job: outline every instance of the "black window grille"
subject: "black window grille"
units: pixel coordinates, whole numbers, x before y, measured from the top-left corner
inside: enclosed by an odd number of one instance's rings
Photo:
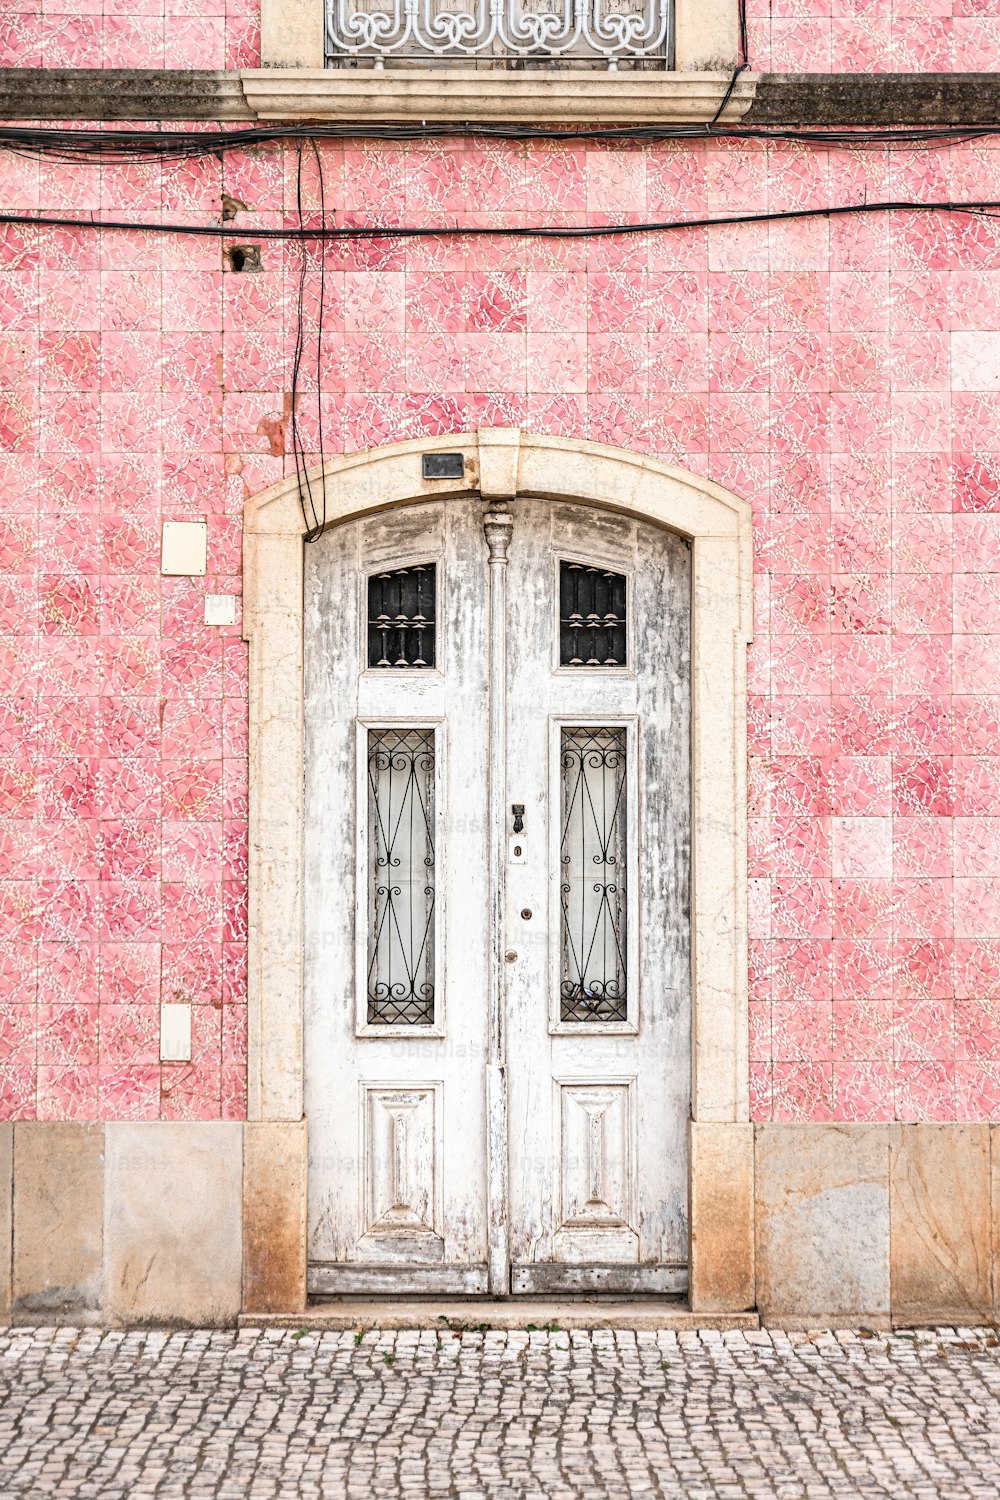
[[[572,562],[560,561],[560,665],[579,667],[626,666],[626,577],[599,567]]]
[[[369,826],[370,856],[368,1002],[368,1024],[430,1025],[434,1019],[435,808],[434,803],[435,738],[433,728],[369,730],[368,739]]]
[[[561,1020],[575,1022],[627,1021],[626,967],[627,925],[626,729],[619,727],[564,728],[561,738],[562,826],[561,856],[562,951]]]
[[[368,666],[374,668],[429,668],[435,666],[435,623],[436,569],[433,563],[397,569],[370,575],[368,581]]]

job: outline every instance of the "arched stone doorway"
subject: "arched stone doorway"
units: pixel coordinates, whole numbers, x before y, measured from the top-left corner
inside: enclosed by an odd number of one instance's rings
[[[596,518],[595,532],[617,537],[621,566],[579,538],[558,537],[546,550],[545,568],[551,566],[550,605],[559,591],[557,567],[562,563],[600,565],[605,573],[628,579],[635,571],[636,551],[629,565],[624,538],[667,533],[660,552],[673,557],[674,578],[685,572],[690,593],[690,780],[683,799],[690,810],[690,894],[690,960],[682,942],[682,961],[690,987],[690,1052],[683,1048],[685,1073],[690,1055],[690,1149],[685,1171],[691,1206],[690,1226],[675,1214],[670,1232],[657,1236],[658,1252],[638,1257],[628,1250],[629,1236],[638,1233],[642,1210],[617,1214],[620,1225],[587,1223],[586,1202],[615,1209],[608,1200],[618,1194],[619,1209],[630,1192],[642,1194],[641,1173],[633,1162],[631,1186],[622,1186],[613,1163],[638,1147],[640,1049],[624,1059],[619,1074],[606,1064],[591,1078],[553,1055],[572,1036],[575,1048],[586,1022],[552,1010],[532,1045],[548,1059],[524,1070],[524,1078],[545,1076],[545,1089],[527,1095],[513,1106],[530,1120],[542,1109],[544,1139],[551,1142],[562,1131],[567,1139],[583,1132],[575,1160],[603,1163],[607,1181],[589,1183],[593,1190],[575,1215],[550,1211],[541,1236],[550,1247],[561,1234],[569,1254],[541,1259],[543,1264],[605,1265],[608,1261],[651,1268],[645,1284],[640,1276],[631,1290],[680,1289],[682,1280],[669,1281],[669,1269],[680,1270],[684,1252],[665,1260],[661,1248],[681,1226],[690,1239],[690,1297],[700,1309],[744,1307],[752,1299],[751,1150],[747,1102],[745,908],[745,648],[750,632],[749,512],[744,503],[708,482],[638,455],[572,440],[536,437],[504,429],[407,443],[334,461],[327,466],[328,526],[391,537],[393,529],[382,520],[371,531],[371,518],[388,510],[410,518],[457,517],[463,505],[471,520],[489,506],[493,519],[487,526],[488,548],[479,539],[484,570],[483,584],[495,616],[507,568],[502,557],[511,520],[516,528],[518,506],[537,534],[557,507],[572,533],[572,516]],[[253,1120],[290,1123],[302,1120],[307,1071],[304,1052],[304,940],[308,924],[304,895],[310,880],[307,864],[306,758],[303,725],[306,692],[304,629],[304,528],[294,479],[257,496],[248,506],[245,533],[246,586],[245,607],[246,632],[251,644],[250,728],[251,760],[250,897],[250,1110]],[[498,1053],[496,1040],[510,1021],[502,1002],[516,959],[505,967],[505,954],[511,951],[504,934],[503,892],[514,856],[506,821],[515,802],[506,766],[498,772],[495,749],[500,741],[515,743],[506,702],[498,719],[496,710],[498,675],[496,656],[508,644],[509,630],[490,631],[487,610],[482,631],[482,661],[488,705],[479,744],[484,747],[486,780],[492,791],[483,793],[482,817],[490,832],[483,845],[482,891],[486,942],[482,957],[484,1094],[482,1164],[485,1171],[483,1196],[469,1198],[470,1213],[483,1219],[483,1258],[477,1253],[465,1262],[471,1268],[466,1290],[504,1292],[510,1284],[506,1268],[514,1251],[516,1290],[542,1289],[543,1277],[533,1282],[517,1255],[516,1240],[529,1241],[540,1220],[530,1218],[537,1206],[515,1208],[518,1181],[530,1179],[503,1129],[499,1145],[496,1131],[508,1119],[516,1091],[507,1067],[506,1036]],[[359,986],[353,982],[352,997],[363,1009],[352,1008],[353,1086],[349,1113],[357,1117],[349,1128],[358,1143],[352,1181],[343,1185],[355,1222],[330,1232],[343,1262],[344,1234],[370,1238],[373,1266],[386,1264],[382,1232],[393,1204],[378,1206],[371,1194],[405,1198],[398,1182],[382,1181],[370,1162],[362,1168],[366,1148],[356,1128],[366,1114],[375,1137],[386,1124],[386,1164],[395,1159],[398,1174],[419,1174],[413,1134],[433,1144],[421,1146],[425,1165],[442,1121],[443,1104],[436,1096],[445,1082],[441,1065],[427,1065],[421,1086],[401,1090],[400,1079],[358,1073],[357,1049],[364,1051],[369,1020]],[[562,735],[586,728],[632,740],[632,758],[639,768],[640,713],[622,698],[622,703],[590,702],[591,713],[578,706],[549,706],[545,733]],[[411,1180],[406,1191],[423,1193],[409,1237],[426,1264],[445,1264],[448,1250],[426,1195],[435,1191],[432,1174],[417,1191]],[[380,705],[365,721],[356,697],[344,703],[343,722],[354,736],[376,734],[400,720],[399,704]],[[421,476],[421,455],[436,451],[461,454],[461,479],[424,480]],[[543,970],[566,945],[559,935],[561,902],[552,897],[545,940],[538,946]],[[554,805],[563,794],[553,777],[538,783],[536,815],[550,830],[560,823]],[[623,1017],[601,1013],[603,1035],[614,1035],[616,1047],[633,1045],[637,1013],[630,1017],[626,1006]],[[649,1081],[651,1100],[659,1088],[675,1117],[678,1099],[688,1095],[688,1079],[679,1091],[675,1077],[666,1084]],[[648,646],[654,609],[654,583],[640,586],[635,573],[632,589],[646,588],[647,600],[638,610]],[[542,1195],[573,1205],[587,1184],[547,1186]],[[358,836],[361,819],[355,818],[347,841],[349,869],[359,871]],[[644,875],[637,855],[623,850],[623,857],[633,859],[633,887],[641,916]],[[619,786],[622,796],[633,800],[633,820],[639,818],[639,771],[630,791],[626,777]],[[354,546],[353,600],[361,600],[360,588],[377,569],[359,570]],[[417,713],[425,733],[442,720],[428,707]],[[423,553],[439,545],[428,537],[444,520],[434,520],[416,550]],[[391,670],[379,679],[378,693],[407,674]],[[531,695],[523,689],[535,667],[522,673],[521,712],[530,708]],[[574,978],[592,997],[594,975],[575,974]],[[673,1183],[659,1205],[686,1197]],[[334,1276],[329,1289],[350,1290],[350,1281]],[[524,554],[526,568],[540,566],[530,546]],[[560,764],[563,756],[553,742],[549,766]],[[621,936],[626,947],[639,939],[623,926]],[[599,1256],[593,1247],[613,1244],[612,1256]],[[597,670],[605,689],[615,675]],[[374,1219],[364,1220],[366,1192]],[[613,790],[615,770],[601,772]],[[357,807],[367,794],[358,781]],[[409,1278],[412,1290],[421,1290],[418,1276]],[[562,667],[554,655],[549,663],[557,674]],[[659,835],[646,842],[651,848],[664,842]],[[370,961],[355,966],[367,977]],[[648,909],[642,921],[648,931],[652,923]],[[323,1277],[313,1276],[314,1288],[324,1287]],[[601,1277],[582,1282],[593,1290]],[[419,1045],[425,1052],[430,1043],[425,1034]],[[403,571],[406,559],[391,559]],[[570,664],[563,680],[574,680]],[[518,590],[526,598],[540,591]],[[365,1289],[378,1289],[370,1277]],[[313,1235],[321,1229],[314,1215]],[[358,653],[365,646],[358,634]]]

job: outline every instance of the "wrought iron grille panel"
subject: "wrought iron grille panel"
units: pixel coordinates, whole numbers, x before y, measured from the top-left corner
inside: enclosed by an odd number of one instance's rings
[[[368,581],[368,665],[377,668],[433,667],[435,660],[435,625],[436,569],[434,564],[424,564],[370,575]]]
[[[571,562],[560,561],[560,665],[588,667],[621,666],[626,664],[626,577],[598,567]]]
[[[516,58],[524,66],[562,61],[584,66],[665,68],[669,65],[672,28],[672,0],[326,0],[326,57],[335,66],[367,65],[379,68],[392,61],[506,63]]]
[[[626,783],[627,753],[625,728],[580,727],[563,729],[561,739],[562,834],[561,843],[561,1020],[577,1022],[627,1021],[626,951],[627,947],[626,875],[627,871]]]
[[[435,899],[434,804],[435,742],[433,729],[385,729],[368,731],[370,920],[367,1020],[369,1024],[430,1025],[434,1019],[434,913]]]

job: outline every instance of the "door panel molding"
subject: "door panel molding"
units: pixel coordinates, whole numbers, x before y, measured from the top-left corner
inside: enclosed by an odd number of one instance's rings
[[[468,1266],[456,1265],[422,1266],[414,1263],[402,1269],[399,1265],[363,1266],[334,1263],[311,1262],[308,1269],[307,1288],[309,1295],[388,1297],[403,1295],[466,1296],[483,1296],[487,1290],[487,1269],[485,1264]]]
[[[537,436],[512,429],[484,429],[420,439],[329,460],[325,468],[328,526],[427,501],[527,498],[582,505],[655,523],[690,540],[692,552],[692,1118],[698,1125],[736,1125],[749,1120],[747,966],[746,789],[746,647],[752,632],[750,511],[748,504],[710,481],[637,453],[573,439]],[[303,715],[304,526],[296,480],[291,476],[248,500],[244,520],[244,635],[250,644],[249,972],[248,1011],[250,1040],[247,1112],[252,1120],[298,1120],[303,1114],[303,878],[304,784]],[[433,451],[463,452],[466,472],[462,481],[421,479],[421,454]],[[315,1272],[312,1290],[347,1289],[342,1276]]]
[[[682,1295],[689,1290],[689,1274],[687,1266],[661,1265],[632,1265],[616,1263],[577,1265],[546,1262],[537,1264],[513,1265],[511,1277],[512,1290],[515,1295],[607,1295],[622,1296]]]

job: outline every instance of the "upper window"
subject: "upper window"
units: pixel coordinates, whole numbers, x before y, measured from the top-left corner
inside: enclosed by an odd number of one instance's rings
[[[626,620],[626,577],[599,567],[574,562],[560,561],[560,618],[559,625],[560,665],[579,667],[618,667],[626,665],[627,643]]]
[[[375,668],[427,668],[435,665],[435,616],[436,568],[430,563],[370,575],[368,581],[368,666]]]
[[[391,60],[493,63],[502,67],[507,59],[550,66],[559,61],[616,69],[631,66],[671,68],[672,0],[535,0],[504,0],[499,6],[488,0],[425,0],[417,5],[405,0],[326,0],[326,61],[336,66],[380,66]]]

